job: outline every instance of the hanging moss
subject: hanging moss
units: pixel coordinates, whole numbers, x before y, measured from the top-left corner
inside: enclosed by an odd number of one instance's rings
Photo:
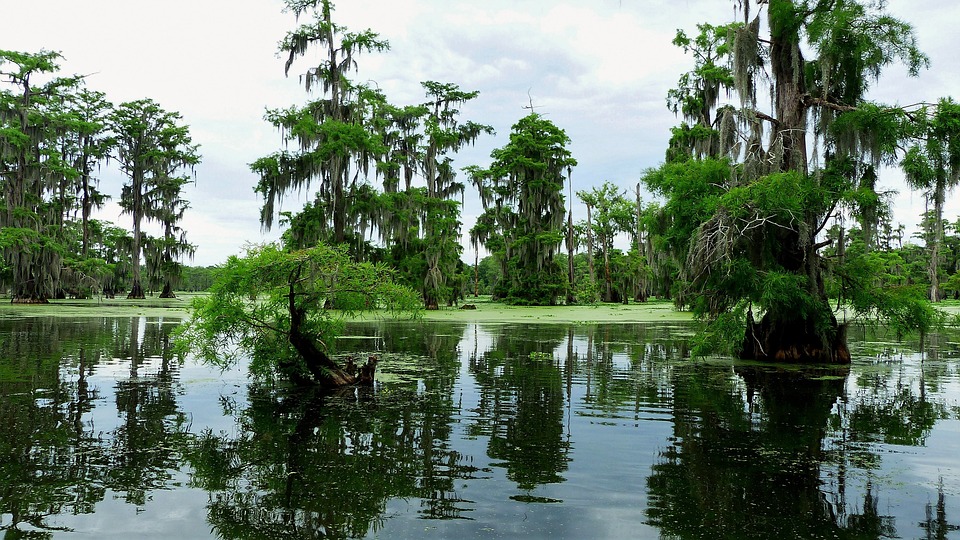
[[[740,98],[742,106],[752,106],[756,101],[756,77],[758,70],[762,67],[763,61],[760,51],[759,43],[760,18],[758,14],[749,24],[737,28],[734,34],[733,68],[732,72],[735,89]]]

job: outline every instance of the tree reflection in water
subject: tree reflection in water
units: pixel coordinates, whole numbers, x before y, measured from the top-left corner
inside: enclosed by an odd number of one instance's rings
[[[420,377],[400,378],[378,392],[355,387],[330,396],[317,392],[297,393],[251,384],[248,405],[239,416],[237,434],[207,432],[200,436],[188,458],[195,469],[194,484],[210,492],[209,520],[222,538],[282,538],[358,537],[381,530],[388,500],[395,498],[415,498],[423,501],[421,515],[436,519],[469,518],[469,503],[458,495],[456,482],[476,477],[481,471],[471,461],[450,447],[450,432],[456,412],[452,390],[457,371],[456,347],[464,329],[429,334],[399,327],[376,338],[387,341],[393,356],[380,361],[397,365],[395,372],[431,372],[420,387]]]
[[[565,405],[561,371],[553,353],[567,337],[567,329],[560,325],[540,326],[533,332],[510,332],[508,327],[494,336],[490,350],[470,356],[470,370],[480,387],[479,420],[471,426],[471,435],[487,437],[489,457],[500,460],[496,465],[507,468],[507,478],[517,483],[521,490],[530,490],[539,485],[565,481],[561,474],[566,469],[570,444],[564,425]]]
[[[54,523],[59,514],[91,514],[110,490],[125,494],[126,501],[143,506],[150,490],[164,488],[172,470],[177,470],[179,459],[174,451],[185,434],[184,416],[176,404],[178,362],[174,361],[165,340],[171,327],[158,319],[136,317],[71,320],[55,318],[31,318],[3,321],[0,325],[0,475],[0,530],[6,530],[5,538],[48,538],[68,528]],[[94,409],[103,392],[87,380],[98,366],[129,363],[130,377],[117,383],[115,390],[117,414],[123,422],[114,429],[97,423]]]
[[[729,531],[739,538],[897,538],[896,518],[880,512],[876,489],[868,474],[860,504],[848,504],[846,476],[851,464],[871,470],[879,467],[879,457],[864,442],[881,440],[891,444],[920,444],[944,411],[902,383],[883,387],[888,391],[859,394],[852,400],[847,395],[848,368],[803,368],[783,366],[739,366],[731,373],[694,365],[674,378],[674,437],[647,481],[652,501],[647,516],[670,538],[699,538],[718,531]],[[926,530],[946,530],[949,526],[942,511],[934,520],[928,506]],[[941,492],[939,510],[945,511]],[[827,475],[836,479],[825,484]]]
[[[736,374],[694,365],[674,379],[674,439],[662,453],[662,461],[655,465],[648,482],[651,499],[648,517],[670,538],[699,538],[710,532],[731,531],[745,538],[833,538],[843,525],[838,522],[836,509],[826,501],[820,489],[821,446],[833,404],[844,392],[844,373],[825,371],[813,373],[764,367],[738,368]]]
[[[146,324],[141,329],[141,319],[133,318],[129,332],[120,333],[126,338],[119,342],[115,357],[129,362],[129,377],[117,381],[115,391],[116,406],[121,423],[113,432],[111,450],[108,454],[105,486],[122,495],[126,502],[140,506],[145,505],[149,491],[166,488],[175,471],[179,470],[182,459],[182,451],[190,425],[187,416],[179,407],[176,396],[179,389],[179,362],[174,359],[169,340],[169,326]],[[155,357],[154,366],[144,366],[145,360]],[[148,367],[153,371],[146,375],[141,372]]]
[[[956,459],[949,447],[956,437],[960,359],[956,337],[933,336],[923,360],[877,337],[855,337],[852,371],[746,364],[726,359],[690,359],[685,346],[691,329],[682,325],[393,323],[359,324],[339,348],[361,360],[371,351],[383,351],[376,388],[333,395],[293,393],[265,384],[228,384],[195,385],[170,352],[166,335],[171,326],[157,319],[44,319],[0,320],[0,528],[7,538],[49,538],[83,521],[74,517],[130,504],[144,515],[131,516],[127,525],[177,512],[190,515],[191,535],[229,538],[416,537],[427,527],[446,537],[494,532],[507,536],[623,536],[627,532],[665,538],[883,538],[895,536],[943,539],[955,534]],[[225,417],[183,404],[200,403],[221,403]],[[207,502],[196,516],[182,500]],[[159,490],[170,491],[169,501],[156,507]]]

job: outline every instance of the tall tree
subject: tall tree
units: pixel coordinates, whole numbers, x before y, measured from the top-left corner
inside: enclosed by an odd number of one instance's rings
[[[576,192],[578,197],[591,211],[591,221],[582,225],[589,228],[591,233],[588,237],[595,241],[596,246],[603,256],[604,270],[604,278],[603,299],[606,303],[613,301],[613,279],[611,275],[610,258],[614,248],[614,240],[617,234],[628,232],[634,224],[635,206],[631,201],[627,199],[625,193],[607,180],[601,187],[595,187],[588,191],[584,190]],[[620,293],[626,295],[626,290]]]
[[[427,269],[423,287],[425,306],[429,309],[436,309],[442,296],[450,297],[452,293],[444,284],[454,271],[462,249],[459,242],[460,230],[459,203],[453,198],[464,193],[464,185],[456,180],[456,174],[452,166],[452,158],[448,155],[475,141],[483,133],[493,133],[492,127],[469,121],[460,123],[458,106],[477,97],[480,93],[463,91],[456,84],[428,81],[422,83],[429,101],[423,105],[427,111],[424,122],[423,172],[427,183],[426,204],[424,211],[424,237],[426,264]]]
[[[0,89],[0,194],[4,205],[0,217],[0,246],[3,250],[5,262],[12,274],[12,300],[16,303],[42,303],[54,295],[58,287],[62,248],[60,238],[64,202],[55,197],[55,193],[65,193],[66,180],[75,176],[76,172],[64,158],[63,142],[69,129],[69,117],[63,105],[66,95],[78,86],[80,79],[55,76],[59,68],[60,54],[53,52],[26,53],[0,50],[0,75],[10,87]],[[34,79],[53,75],[49,81],[39,82]]]
[[[131,215],[133,223],[131,258],[133,283],[128,298],[145,298],[141,278],[140,263],[143,241],[142,225],[145,219],[154,220],[161,208],[163,197],[157,195],[162,192],[162,185],[181,175],[183,169],[191,170],[200,160],[198,146],[193,144],[187,126],[180,124],[181,117],[178,113],[166,111],[150,98],[120,104],[111,115],[111,125],[116,138],[115,158],[128,182],[123,187],[120,202],[123,211]]]
[[[399,271],[398,280],[412,288],[422,288],[425,271],[424,251],[421,238],[423,201],[426,197],[426,187],[417,187],[413,184],[422,170],[424,133],[423,121],[428,112],[427,106],[421,105],[399,107],[388,105],[384,110],[384,121],[377,126],[386,149],[378,166],[378,171],[383,177],[383,192],[379,197],[376,210],[376,220],[382,242],[390,262]]]
[[[499,259],[505,280],[501,287],[502,297],[511,302],[524,304],[553,305],[565,288],[563,271],[554,259],[564,238],[565,211],[563,189],[565,179],[577,162],[567,148],[570,140],[564,131],[537,113],[532,113],[517,122],[512,129],[509,143],[491,153],[492,163],[489,169],[467,168],[472,180],[477,187],[485,210],[471,234]]]
[[[572,179],[568,175],[567,189],[568,187],[567,210],[566,233],[565,245],[567,249],[567,285],[566,304],[571,305],[576,302],[575,291],[576,286],[574,253],[576,248],[576,244],[572,208],[573,197],[572,186]]]
[[[173,287],[179,284],[183,267],[180,261],[183,257],[193,257],[196,247],[187,241],[186,232],[179,226],[190,203],[182,198],[182,187],[193,180],[187,176],[175,176],[159,179],[150,194],[151,199],[155,202],[151,215],[161,226],[162,236],[154,240],[154,257],[148,257],[148,267],[156,277],[164,283],[160,298],[174,298]]]
[[[313,19],[288,33],[280,45],[280,52],[288,55],[284,70],[287,75],[296,60],[306,55],[314,45],[320,47],[320,62],[314,67],[309,68],[300,78],[309,94],[318,84],[325,96],[302,107],[268,111],[266,119],[282,131],[284,146],[294,146],[296,150],[284,150],[256,160],[250,168],[261,177],[256,191],[262,195],[261,223],[266,230],[272,227],[278,203],[286,193],[295,190],[308,189],[313,181],[319,182],[315,206],[324,207],[325,220],[321,224],[325,237],[337,244],[345,242],[347,231],[348,199],[356,172],[367,172],[374,156],[385,151],[379,139],[364,123],[364,113],[368,111],[363,98],[374,94],[365,93],[346,76],[356,69],[356,56],[362,53],[389,49],[388,43],[372,31],[352,32],[332,21],[333,3],[328,0],[286,0],[286,9],[298,18],[308,13]]]
[[[739,101],[727,104],[717,101],[712,108],[722,113],[714,116],[719,144],[712,156],[734,161],[729,173],[697,178],[694,171],[710,166],[679,159],[646,176],[648,185],[668,198],[667,206],[677,211],[681,196],[698,212],[692,216],[688,209],[674,215],[674,225],[693,229],[683,275],[700,314],[727,322],[738,319],[746,328],[741,342],[734,347],[745,358],[827,362],[849,362],[843,330],[832,313],[826,297],[818,235],[859,180],[864,166],[886,160],[903,135],[900,111],[865,103],[865,94],[886,65],[901,59],[914,74],[928,61],[917,48],[911,26],[884,13],[882,4],[852,0],[761,0],[755,17],[750,18],[750,2],[737,2],[744,15],[743,23],[731,26],[732,39],[728,52],[732,89]],[[761,108],[763,93],[765,76],[770,78],[769,110]],[[759,324],[751,316],[753,303],[764,311]],[[807,133],[816,133],[822,144],[812,145]],[[877,304],[876,296],[859,296],[866,302]],[[677,222],[683,213],[694,221]],[[699,200],[686,197],[694,192]]]
[[[108,114],[112,106],[103,93],[81,87],[67,95],[63,105],[68,129],[61,139],[62,155],[65,162],[71,164],[72,172],[61,177],[56,198],[62,217],[58,226],[64,246],[60,285],[56,296],[70,294],[81,298],[101,288],[103,278],[107,273],[107,263],[91,254],[91,246],[94,240],[92,218],[93,211],[101,209],[110,196],[102,192],[99,187],[98,170],[108,158],[114,141],[108,125]]]
[[[924,107],[915,114],[916,122],[913,126],[915,141],[901,162],[908,182],[913,187],[924,190],[933,205],[932,229],[927,244],[930,258],[928,272],[930,283],[929,297],[934,303],[941,300],[939,271],[944,233],[943,216],[945,197],[960,181],[960,105],[946,97],[933,107]]]
[[[852,195],[852,211],[861,228],[862,238],[866,252],[872,251],[878,247],[880,229],[885,221],[889,221],[890,213],[890,199],[893,193],[889,191],[877,191],[878,176],[875,168],[871,165],[867,165],[864,169],[856,189]]]
[[[403,282],[422,291],[427,309],[436,309],[444,299],[449,305],[459,292],[451,282],[462,249],[459,243],[460,227],[460,209],[464,185],[457,181],[451,154],[472,143],[483,133],[492,133],[492,128],[471,121],[461,122],[459,106],[477,97],[478,92],[465,92],[453,83],[422,82],[428,101],[418,105],[401,107],[386,105],[380,111],[380,119],[375,116],[371,124],[377,130],[386,150],[378,159],[378,172],[383,175],[384,192],[378,199],[377,224],[390,261],[401,270]]]
[[[103,92],[82,89],[71,97],[71,108],[74,114],[72,131],[75,137],[75,144],[72,149],[72,164],[77,173],[75,189],[81,215],[81,226],[82,236],[81,255],[84,259],[89,252],[90,242],[90,221],[92,213],[95,209],[100,209],[109,197],[99,190],[99,180],[95,175],[95,171],[108,156],[113,144],[108,128],[108,113],[113,108]]]

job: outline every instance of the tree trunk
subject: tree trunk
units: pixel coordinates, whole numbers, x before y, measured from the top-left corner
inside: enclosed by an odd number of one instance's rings
[[[826,332],[821,333],[812,321],[798,318],[790,320],[774,320],[766,314],[759,323],[754,322],[752,311],[748,315],[747,326],[739,357],[748,360],[769,361],[793,363],[850,364],[851,356],[846,344],[846,325],[838,324],[835,318],[831,316],[830,327]]]
[[[574,250],[572,208],[568,210],[566,245],[568,253],[568,288],[566,298],[567,305],[573,305],[576,300],[574,295],[575,279]]]
[[[142,285],[139,279],[135,278],[130,292],[127,297],[127,299],[145,299],[145,293],[143,289]]]
[[[176,295],[173,293],[171,285],[169,282],[166,282],[162,291],[159,298],[176,298]]]
[[[636,189],[636,233],[635,241],[637,253],[637,257],[643,257],[643,234],[645,228],[643,224],[642,213],[642,204],[640,188],[641,184],[637,182]],[[644,274],[639,274],[637,278],[634,297],[636,302],[646,302],[646,287],[645,278],[641,277]],[[642,272],[642,266],[639,266],[637,271]]]
[[[795,171],[803,175],[807,175],[807,150],[806,139],[808,106],[802,101],[806,92],[804,68],[805,64],[799,44],[799,28],[778,22],[771,12],[769,21],[771,26],[770,65],[774,81],[774,102],[776,122],[771,131],[771,150],[779,144],[783,147],[781,161],[778,167],[779,171]]]
[[[287,339],[303,360],[307,371],[306,373],[298,366],[287,363],[280,366],[285,375],[296,384],[303,386],[319,385],[324,388],[337,388],[359,383],[372,386],[377,362],[376,357],[370,357],[367,363],[359,369],[359,375],[341,367],[317,346],[312,336],[303,331],[306,316],[304,309],[295,304],[296,292],[294,286],[296,279],[292,279],[288,299],[288,311],[290,315],[290,331]]]
[[[334,213],[333,217],[334,237],[334,245],[342,245],[345,241],[346,217],[347,210],[346,205],[346,195],[345,190],[346,176],[341,157],[335,156],[331,161],[333,162],[331,177],[334,183],[332,191],[334,200],[333,203]]]
[[[310,376],[297,370],[287,373],[294,382],[300,385],[317,385],[328,388],[334,388],[351,385],[359,382],[357,377],[349,373],[341,367],[317,346],[311,336],[304,334],[299,326],[292,326],[289,336],[289,341],[304,361]]]
[[[930,261],[928,269],[928,274],[930,281],[930,298],[931,302],[940,302],[939,274],[938,274],[940,258],[940,249],[943,239],[943,208],[946,189],[945,180],[943,177],[946,173],[942,170],[938,175],[934,189],[933,195],[934,203],[934,214],[932,236],[930,248]]]
[[[588,261],[588,265],[591,282],[596,284],[596,278],[595,273],[593,251],[592,217],[592,212],[591,205],[587,204],[586,206],[587,212],[587,226],[586,230],[587,234]]]
[[[769,65],[774,84],[773,95],[775,121],[772,126],[769,150],[771,157],[778,156],[780,162],[773,163],[771,172],[794,172],[807,177],[808,171],[806,135],[809,104],[804,101],[806,90],[804,69],[806,65],[800,47],[800,31],[801,17],[784,16],[788,3],[791,9],[799,9],[789,1],[782,1],[778,17],[774,16],[774,10],[768,10],[771,39]],[[822,316],[809,315],[805,318],[782,315],[776,319],[767,312],[758,325],[750,311],[740,354],[740,358],[767,361],[839,364],[850,363],[850,354],[846,344],[846,327],[838,324],[832,313],[827,325],[822,325]],[[777,261],[785,270],[806,277],[806,292],[824,306],[825,313],[829,311],[829,304],[825,292],[819,255],[815,246],[820,217],[812,212],[804,216],[805,226],[799,230],[781,234],[781,249]],[[816,178],[808,177],[808,182],[817,182]]]
[[[604,245],[604,269],[605,283],[604,302],[613,302],[612,283],[612,278],[610,273],[609,252],[612,247],[608,245],[607,238],[601,240]]]
[[[329,187],[333,197],[333,218],[334,240],[335,245],[340,245],[345,241],[346,205],[346,184],[348,175],[344,155],[334,155],[330,160],[330,180],[333,185]],[[334,36],[334,27],[331,17],[331,10],[325,5],[322,15],[324,19],[329,62],[328,66],[329,70],[328,80],[330,85],[330,110],[333,120],[340,122],[345,120],[341,83],[342,74],[337,55],[338,50]]]

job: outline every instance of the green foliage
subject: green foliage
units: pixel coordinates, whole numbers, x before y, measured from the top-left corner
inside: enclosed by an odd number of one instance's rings
[[[651,192],[664,198],[666,203],[660,208],[666,225],[663,231],[663,241],[671,251],[685,255],[694,231],[711,217],[719,204],[719,200],[729,182],[731,175],[730,163],[722,160],[706,159],[663,164],[660,168],[646,170],[641,180]]]
[[[943,284],[943,290],[953,293],[960,293],[960,272],[951,275]]]
[[[281,224],[290,226],[283,236],[287,248],[307,248],[319,242],[348,245],[356,260],[383,260],[400,269],[403,282],[422,291],[425,306],[435,308],[442,302],[453,303],[460,294],[456,268],[461,250],[458,194],[462,196],[464,185],[458,181],[449,156],[493,129],[488,126],[459,119],[459,106],[477,97],[479,92],[461,90],[455,83],[422,82],[427,102],[413,106],[399,107],[392,105],[378,88],[354,83],[347,76],[358,67],[355,58],[362,53],[385,51],[389,44],[372,31],[352,32],[332,21],[333,2],[287,0],[287,9],[301,16],[310,16],[313,20],[290,32],[279,46],[288,55],[285,72],[312,48],[320,49],[320,63],[301,76],[308,93],[319,83],[324,96],[301,107],[269,110],[265,119],[281,130],[285,149],[259,159],[249,166],[261,177],[256,190],[263,198],[260,223],[270,229],[279,202],[286,193],[310,188],[312,183],[320,183],[314,199],[299,214],[282,214]],[[378,193],[370,184],[373,174],[383,177],[384,193]],[[384,248],[373,247],[366,239],[378,232]],[[416,177],[421,177],[425,187],[412,186]]]
[[[553,305],[565,290],[563,269],[556,263],[555,257],[564,238],[564,178],[577,163],[568,150],[569,139],[563,130],[536,113],[523,117],[513,127],[508,144],[491,152],[492,164],[488,169],[473,167],[467,169],[484,205],[484,213],[470,233],[474,244],[483,244],[499,262],[504,278],[495,291],[495,296],[511,303],[541,305]]]
[[[960,183],[960,106],[950,98],[944,98],[933,109],[923,108],[917,115],[918,120],[913,127],[915,142],[907,151],[901,163],[907,182],[915,188],[924,190],[933,204],[933,219],[926,223],[928,234],[926,241],[930,254],[928,276],[931,284],[930,299],[939,302],[939,275],[940,251],[944,236],[943,213],[946,195]]]
[[[713,354],[732,356],[736,355],[742,342],[746,326],[747,303],[740,303],[734,309],[720,314],[715,318],[705,322],[700,331],[693,337],[691,345],[691,355],[695,357],[702,357]]]
[[[67,140],[73,136],[70,130],[74,118],[64,103],[79,84],[79,77],[58,77],[60,54],[47,51],[33,53],[0,50],[0,179],[0,200],[3,208],[0,212],[0,226],[3,230],[12,229],[2,238],[4,265],[9,271],[13,300],[23,302],[44,302],[55,295],[59,285],[59,273],[63,252],[61,229],[66,211],[67,188],[77,176],[76,170],[71,166]],[[23,242],[32,236],[29,246]]]
[[[905,111],[868,102],[863,102],[856,109],[848,111],[835,118],[828,129],[842,158],[865,156],[871,164],[894,164],[909,125],[909,118]]]
[[[580,243],[594,242],[589,253],[599,254],[603,261],[604,288],[602,292],[604,301],[611,302],[614,288],[613,277],[616,273],[611,270],[611,258],[615,256],[613,245],[616,235],[634,230],[636,226],[636,208],[634,203],[626,198],[625,193],[610,182],[605,182],[602,186],[593,188],[589,191],[578,191],[577,196],[589,209],[590,223],[582,222],[578,228],[585,231],[588,226],[590,234],[580,239]]]
[[[175,260],[184,255],[192,255],[194,250],[177,225],[188,205],[181,197],[181,189],[191,179],[182,172],[191,170],[201,161],[197,145],[193,143],[189,130],[179,113],[166,111],[150,98],[120,104],[110,115],[110,126],[116,137],[115,158],[127,181],[121,193],[120,205],[124,212],[131,216],[133,223],[131,262],[133,281],[131,296],[143,298],[143,292],[140,274],[140,259],[147,246],[141,228],[144,220],[158,220],[164,228],[163,246],[147,253],[147,262],[155,276],[163,271],[168,277],[168,282],[177,280],[180,265]]]
[[[620,250],[612,250],[610,258],[610,272],[614,277],[612,285],[621,302],[628,303],[631,297],[642,301],[646,299],[647,292],[644,285],[654,276],[652,270],[646,259],[637,249],[633,248],[625,254]]]
[[[867,322],[885,324],[897,333],[898,338],[914,333],[919,333],[921,337],[944,324],[946,317],[945,313],[937,309],[925,299],[925,287],[909,284],[900,276],[893,273],[904,263],[899,254],[873,252],[849,258],[844,264],[835,270],[841,280],[840,298],[848,303],[857,319]]]
[[[807,212],[822,205],[819,189],[794,172],[771,174],[745,185],[730,185],[730,164],[718,160],[707,159],[665,164],[660,169],[648,171],[642,180],[651,190],[668,198],[661,210],[663,216],[662,243],[683,262],[682,279],[685,288],[678,296],[701,316],[715,317],[743,300],[760,303],[768,310],[777,311],[772,304],[782,300],[786,301],[784,313],[794,308],[797,300],[775,294],[763,295],[766,280],[780,292],[788,292],[778,285],[786,270],[781,252],[785,238],[801,229]],[[810,287],[805,275],[799,274],[793,284],[809,291]]]
[[[586,273],[582,273],[575,283],[574,297],[577,304],[582,305],[594,305],[601,301],[601,291],[599,283],[590,279]]]
[[[3,227],[0,231],[0,249],[7,249],[26,250],[37,244],[40,237],[38,231],[28,228]]]
[[[176,223],[188,204],[179,195],[184,181],[177,168],[190,168],[200,160],[186,127],[179,125],[180,115],[161,110],[153,100],[145,99],[114,107],[104,93],[84,88],[84,77],[59,75],[60,54],[47,51],[32,53],[0,51],[0,178],[0,196],[5,210],[0,211],[0,243],[4,244],[4,285],[11,285],[14,301],[39,302],[66,294],[86,294],[124,284],[129,271],[139,272],[140,264],[132,261],[143,237],[136,222],[133,234],[92,219],[93,212],[101,207],[110,196],[100,191],[97,173],[106,160],[113,158],[130,181],[120,194],[120,205],[137,219],[158,220],[164,228],[164,248],[152,261],[155,267],[175,272],[179,257],[193,252]]]
[[[720,197],[718,202],[733,218],[747,221],[751,221],[759,217],[789,227],[794,227],[811,203],[820,203],[814,198],[816,186],[808,181],[801,175],[795,172],[769,174],[746,185],[733,187]]]
[[[280,44],[280,53],[288,55],[284,69],[287,75],[296,60],[305,56],[315,47],[320,49],[319,64],[307,69],[301,77],[308,94],[318,83],[324,94],[324,98],[311,101],[304,106],[267,111],[265,119],[281,130],[284,148],[293,146],[296,150],[284,150],[256,160],[249,167],[261,177],[255,191],[262,196],[261,223],[267,229],[272,227],[279,201],[288,192],[309,188],[314,181],[319,183],[316,206],[331,209],[323,214],[323,231],[332,235],[325,239],[337,244],[345,242],[348,231],[361,229],[358,220],[349,215],[348,200],[355,185],[351,171],[368,171],[375,157],[387,150],[377,132],[376,125],[378,113],[386,105],[381,93],[351,82],[347,75],[357,68],[355,57],[359,54],[388,50],[389,44],[372,31],[352,32],[332,21],[333,4],[329,0],[315,1],[287,0],[285,8],[298,16],[310,16],[311,20],[289,32]]]
[[[454,302],[461,294],[456,285],[455,271],[462,249],[459,242],[461,224],[460,219],[460,203],[452,198],[463,193],[464,185],[457,181],[449,155],[474,142],[482,133],[493,134],[492,127],[470,121],[462,122],[459,118],[459,106],[479,96],[477,91],[463,91],[456,84],[427,81],[422,83],[428,101],[422,104],[423,115],[423,145],[418,149],[426,186],[425,197],[421,203],[424,256],[426,264],[426,273],[422,276],[424,304],[429,308],[437,308],[440,301]]]
[[[660,242],[680,265],[678,303],[692,305],[695,311],[723,328],[732,328],[725,316],[747,303],[764,313],[767,336],[779,341],[784,328],[810,333],[794,343],[830,343],[835,330],[826,295],[826,263],[819,251],[834,241],[845,244],[833,251],[843,286],[829,285],[846,296],[863,287],[853,287],[843,231],[822,243],[820,235],[830,220],[843,213],[853,214],[860,226],[856,240],[861,255],[877,248],[881,226],[888,213],[887,194],[876,190],[878,166],[893,163],[911,132],[911,122],[934,116],[864,102],[864,96],[883,68],[899,60],[914,74],[927,64],[910,25],[884,13],[884,2],[783,0],[769,3],[751,21],[747,4],[742,4],[745,23],[721,27],[702,25],[697,39],[678,32],[675,44],[694,54],[694,70],[681,78],[679,87],[668,94],[670,110],[684,112],[687,123],[675,129],[666,164],[645,174],[644,184],[666,200],[654,229],[661,233]],[[923,330],[928,325],[907,296],[900,296],[898,305],[907,311],[897,314],[891,304],[883,308],[889,319]],[[920,149],[908,154],[906,173],[926,185],[939,168],[920,158]],[[766,86],[769,77],[770,109],[761,111],[759,94]],[[724,103],[715,96],[720,88],[740,99]],[[863,301],[886,302],[889,298],[859,296]],[[949,140],[948,131],[924,139]],[[817,137],[817,144],[809,144],[808,134]],[[939,110],[949,112],[949,104],[941,103]],[[722,343],[710,336],[703,343]]]
[[[829,315],[824,313],[824,305],[820,298],[810,294],[805,276],[784,272],[769,272],[762,276],[757,303],[764,307],[767,313],[778,320],[823,320]]]
[[[695,69],[680,76],[677,87],[669,90],[667,96],[667,106],[672,113],[682,115],[684,122],[673,130],[667,153],[667,162],[680,161],[690,158],[716,157],[720,151],[720,133],[713,113],[724,92],[728,93],[735,82],[729,60],[731,53],[731,36],[740,23],[717,26],[707,24],[698,25],[698,34],[692,38],[679,29],[672,43],[693,55],[695,61]]]
[[[250,354],[252,375],[263,378],[290,377],[306,371],[304,360],[290,342],[292,314],[296,311],[304,314],[303,326],[298,329],[316,341],[321,350],[331,350],[335,336],[340,332],[343,318],[362,311],[379,310],[392,316],[418,313],[420,298],[416,293],[395,283],[393,270],[381,265],[353,262],[344,248],[333,248],[323,244],[307,249],[289,252],[271,244],[249,248],[243,257],[232,256],[219,270],[209,295],[194,299],[192,318],[178,329],[176,344],[179,352],[193,351],[207,362],[224,367],[231,365],[241,356]],[[329,309],[329,305],[337,305],[337,310]]]
[[[492,295],[494,288],[502,279],[501,269],[496,259],[492,256],[487,256],[479,260],[476,271],[476,277],[478,281],[479,294],[488,295]],[[470,275],[470,290],[473,291],[473,286],[474,276]]]
[[[915,35],[910,24],[874,9],[884,5],[848,0],[834,2],[829,8],[813,9],[805,13],[798,9],[797,14],[803,13],[806,18],[805,27],[809,40],[818,53],[819,61],[812,82],[818,94],[827,95],[838,102],[853,105],[859,104],[871,82],[877,80],[885,67],[899,59],[905,64],[912,75],[916,75],[920,69],[929,66],[929,59],[918,49]]]

